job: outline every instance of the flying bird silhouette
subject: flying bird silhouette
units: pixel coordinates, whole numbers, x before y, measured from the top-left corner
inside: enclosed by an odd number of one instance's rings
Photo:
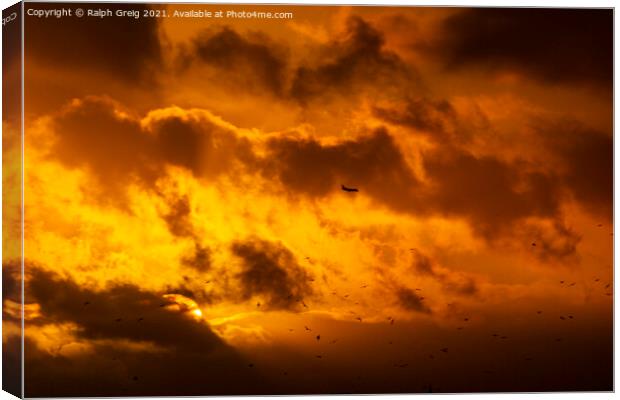
[[[342,184],[341,187],[342,190],[346,192],[358,192],[360,191],[356,188],[352,188],[346,187],[346,186]]]

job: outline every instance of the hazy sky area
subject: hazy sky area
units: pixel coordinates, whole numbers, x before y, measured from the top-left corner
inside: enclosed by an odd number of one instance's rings
[[[267,394],[612,390],[613,223],[612,10],[306,6],[160,5],[152,10],[251,10],[294,13],[291,19],[95,17],[71,18],[25,18],[25,396],[68,396]],[[4,345],[19,340],[19,256],[4,239]],[[142,11],[149,6],[106,4],[105,8]],[[3,224],[5,238],[19,231],[18,220]],[[2,128],[19,135],[15,122],[5,118]],[[19,169],[5,169],[3,180],[18,179]],[[60,8],[59,4],[28,3],[25,8]],[[19,140],[12,140],[3,153],[19,152]]]

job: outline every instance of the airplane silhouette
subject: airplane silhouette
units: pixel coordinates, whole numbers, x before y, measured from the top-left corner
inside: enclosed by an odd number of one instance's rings
[[[352,188],[346,187],[346,186],[342,184],[341,187],[342,190],[346,192],[358,192],[360,191],[356,188]]]

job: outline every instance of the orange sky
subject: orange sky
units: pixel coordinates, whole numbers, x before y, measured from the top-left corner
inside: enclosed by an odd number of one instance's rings
[[[581,390],[612,390],[612,359],[612,11],[371,7],[237,6],[241,9],[293,11],[292,20],[190,19],[25,19],[25,134],[26,396],[186,395],[284,393],[346,393]],[[3,247],[5,274],[15,280],[17,256]],[[166,11],[235,7],[169,5]],[[5,323],[12,307],[19,306],[9,292],[4,299]],[[5,329],[5,345],[19,332]],[[342,192],[341,185],[357,188],[359,192]]]

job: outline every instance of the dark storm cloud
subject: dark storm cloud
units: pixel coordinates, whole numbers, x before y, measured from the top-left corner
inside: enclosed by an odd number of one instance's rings
[[[80,342],[89,345],[91,350],[74,351],[69,353],[52,354],[26,339],[25,353],[26,361],[26,394],[30,396],[88,396],[245,394],[263,389],[268,392],[270,384],[260,381],[252,370],[247,367],[248,361],[217,337],[204,321],[197,321],[184,313],[160,306],[168,302],[159,295],[128,284],[113,286],[101,291],[95,291],[82,287],[74,282],[35,268],[30,268],[31,277],[27,287],[27,302],[37,302],[41,308],[42,317],[29,321],[27,325],[71,323],[78,327],[74,332]],[[157,348],[128,346],[126,343],[153,343]]]
[[[185,48],[182,54],[180,64],[186,67],[197,61],[216,67],[221,72],[227,74],[228,80],[243,84],[254,83],[266,88],[275,95],[282,95],[286,81],[286,70],[287,62],[284,51],[280,49],[263,34],[258,34],[243,36],[230,28],[225,27],[218,31],[208,30],[202,32],[193,39],[190,46]]]
[[[413,264],[414,271],[415,271],[421,275],[425,275],[434,276],[436,275],[433,269],[432,263],[429,257],[423,254],[416,250],[412,251],[414,257]]]
[[[167,303],[160,294],[142,290],[135,286],[127,284],[113,286],[101,291],[94,291],[82,287],[70,280],[63,279],[41,269],[29,268],[30,276],[26,291],[26,303],[37,302],[40,306],[43,317],[31,323],[70,322],[79,326],[78,335],[85,339],[126,339],[132,341],[147,341],[174,351],[210,352],[227,346],[211,331],[208,325],[197,321],[183,313],[169,310],[161,305]]]
[[[309,283],[310,276],[297,262],[294,255],[282,243],[274,243],[261,240],[252,240],[254,241],[238,242],[232,246],[233,254],[242,260],[242,270],[237,276],[242,286],[241,298],[247,300],[256,295],[268,297],[266,307],[272,309],[295,309],[304,297],[312,293]]]
[[[152,74],[161,63],[161,51],[158,33],[158,18],[142,18],[138,19],[118,17],[98,19],[94,22],[92,18],[39,18],[26,16],[27,29],[25,39],[26,54],[41,64],[59,69],[64,68],[80,69],[86,72],[101,72],[128,82],[153,82]],[[129,5],[116,4],[112,8],[116,10],[136,10],[141,13],[151,6],[136,4]],[[36,9],[51,9],[60,7],[60,4],[37,4]],[[87,10],[100,7],[83,7]],[[34,8],[27,5],[26,9]]]
[[[373,110],[374,115],[390,123],[410,127],[436,137],[445,138],[447,124],[456,122],[456,112],[448,100],[436,100],[424,98],[413,98],[407,100],[403,108],[399,109],[376,106]]]
[[[205,247],[195,242],[195,247],[194,252],[191,256],[185,257],[182,260],[183,264],[192,268],[198,272],[206,272],[210,270],[211,266],[211,250],[207,247]]]
[[[546,83],[594,83],[608,86],[612,81],[613,27],[613,10],[582,9],[506,8],[476,8],[464,10],[446,19],[440,33],[441,39],[433,44],[429,51],[439,57],[447,68],[475,67],[486,70],[521,72]]]
[[[412,269],[418,275],[431,277],[441,284],[441,285],[444,290],[464,296],[472,296],[478,294],[478,289],[476,281],[470,277],[464,276],[461,274],[449,274],[442,271],[437,271],[431,258],[417,250],[412,251],[413,258]]]
[[[150,159],[155,144],[152,138],[142,133],[139,123],[135,120],[119,117],[114,111],[114,106],[111,102],[101,99],[89,98],[84,100],[77,106],[72,106],[69,111],[62,114],[54,120],[55,140],[51,155],[69,167],[79,168],[85,166],[93,173],[112,195],[116,195],[123,190],[126,183],[136,179],[152,183],[158,173],[157,168]]]
[[[122,194],[130,182],[137,182],[151,188],[158,177],[164,175],[166,165],[182,167],[192,172],[196,177],[213,178],[222,173],[229,170],[239,158],[247,162],[251,154],[249,142],[236,136],[233,132],[216,125],[206,119],[191,118],[187,119],[172,115],[154,121],[148,128],[144,128],[137,120],[119,115],[115,108],[115,104],[108,100],[90,97],[82,100],[80,104],[71,106],[54,120],[55,142],[51,156],[57,158],[64,164],[75,168],[86,167],[95,175],[110,195]]]
[[[396,292],[397,298],[400,306],[407,310],[412,311],[424,313],[431,313],[431,311],[423,302],[417,295],[414,291],[405,287],[399,287]]]
[[[362,188],[361,191],[383,203],[400,210],[413,206],[411,192],[418,184],[416,177],[409,168],[400,149],[385,129],[379,129],[368,135],[354,140],[350,140],[334,145],[323,145],[312,139],[303,139],[281,138],[271,140],[268,144],[271,153],[264,167],[264,175],[276,175],[291,192],[304,194],[314,197],[321,197],[340,190],[340,184]]]
[[[21,273],[21,264],[17,261],[3,263],[2,268],[2,297],[3,301],[7,299],[21,304],[21,283],[20,279]]]
[[[463,217],[470,222],[475,232],[490,240],[495,236],[509,233],[513,224],[524,218],[532,216],[553,219],[559,215],[560,183],[554,177],[535,170],[533,166],[523,161],[507,162],[491,156],[476,156],[466,151],[450,146],[443,146],[422,154],[422,164],[428,183],[420,181],[405,161],[400,149],[385,129],[378,129],[370,135],[332,145],[323,145],[311,139],[278,138],[267,143],[271,153],[263,168],[263,174],[269,177],[276,176],[293,195],[320,197],[340,192],[341,184],[355,187],[375,201],[396,211],[420,216],[437,215]]]
[[[563,183],[571,192],[574,197],[586,207],[589,211],[611,219],[613,194],[613,135],[585,127],[575,122],[568,121],[550,122],[536,121],[534,125],[536,132],[540,135],[552,154],[560,158],[564,168],[560,175]]]
[[[450,216],[462,216],[468,219],[474,231],[490,239],[495,235],[507,232],[513,224],[522,218],[533,216],[547,218],[554,218],[558,215],[560,199],[559,185],[552,177],[539,172],[527,170],[530,166],[524,162],[509,163],[490,156],[477,157],[465,151],[444,147],[425,155],[423,162],[426,174],[434,184],[426,198],[434,211]]]
[[[166,223],[171,234],[178,237],[192,237],[194,234],[190,219],[191,210],[188,196],[184,196],[172,201],[169,205],[170,209],[163,217],[163,218]]]
[[[555,221],[552,226],[547,228],[539,226],[530,227],[526,232],[532,240],[532,250],[536,257],[546,262],[554,261],[565,262],[569,261],[577,255],[577,247],[581,240],[581,236],[576,232],[566,226],[560,221]]]
[[[416,73],[409,67],[395,54],[384,49],[384,39],[381,33],[360,17],[354,16],[347,21],[347,28],[344,39],[333,43],[325,49],[325,56],[318,65],[299,66],[294,75],[291,90],[291,96],[299,101],[304,102],[318,96],[322,96],[331,91],[334,91],[351,96],[353,90],[366,84],[374,84],[380,86],[383,91],[391,84],[402,84],[404,79],[415,81],[417,77]]]

